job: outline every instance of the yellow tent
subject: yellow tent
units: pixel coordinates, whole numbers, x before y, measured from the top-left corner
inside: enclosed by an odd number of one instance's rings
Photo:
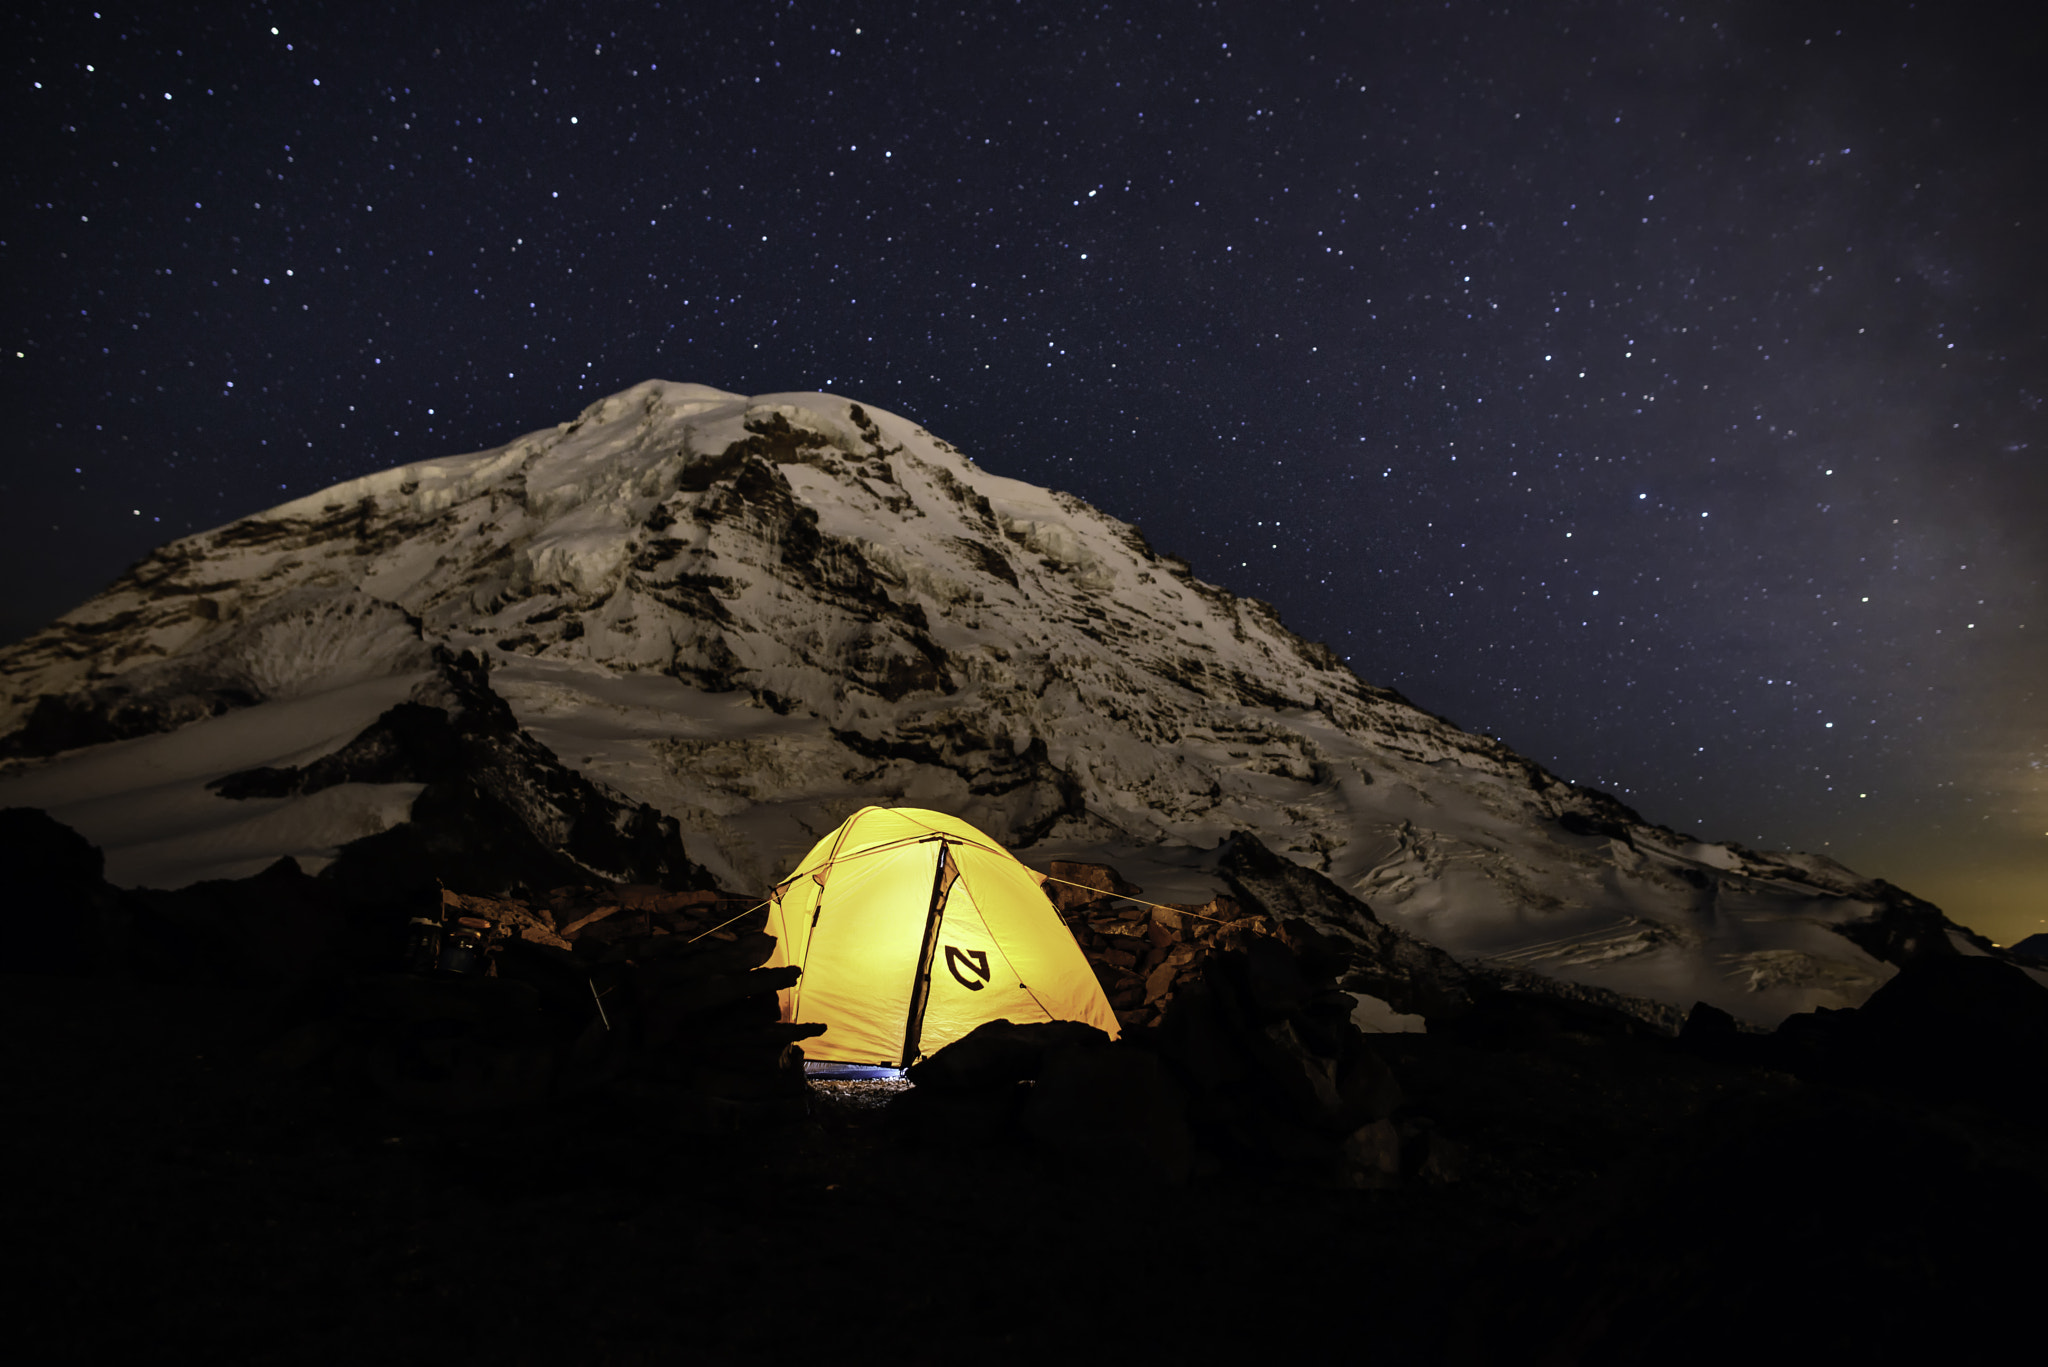
[[[1081,950],[1042,890],[1040,877],[972,825],[943,814],[922,809],[866,807],[821,840],[773,894],[767,927],[779,943],[767,966],[797,965],[804,970],[798,983],[780,993],[784,1021],[828,1026],[804,1051],[813,1060],[903,1067],[990,1022],[1083,1021],[1117,1037],[1119,1024]]]

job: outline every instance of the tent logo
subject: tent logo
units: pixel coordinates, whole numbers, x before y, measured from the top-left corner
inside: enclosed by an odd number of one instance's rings
[[[987,952],[980,950],[966,951],[953,946],[945,946],[946,965],[952,975],[962,986],[971,991],[981,991],[991,977]]]

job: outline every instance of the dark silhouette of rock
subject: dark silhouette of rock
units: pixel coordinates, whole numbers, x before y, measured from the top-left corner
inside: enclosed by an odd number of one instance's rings
[[[1731,1013],[1704,1001],[1695,1003],[1677,1037],[1677,1046],[1684,1052],[1719,1063],[1762,1066],[1768,1062],[1770,1054],[1770,1038],[1758,1033],[1743,1032]]]
[[[1848,1057],[1857,1074],[1891,1085],[1905,1085],[1932,1097],[1966,1099],[2031,1119],[2048,1119],[2048,1102],[2039,1083],[2042,1060],[2048,1057],[2048,991],[2019,968],[1989,956],[1926,956],[1908,964],[1855,1012]]]
[[[2029,1055],[2037,1059],[2048,1046],[2048,991],[2018,968],[1995,958],[1961,955],[1933,957],[1909,964],[1871,996],[1857,1012],[1862,1025],[1890,1043],[1916,1039],[1936,1048],[1964,1050],[2015,1061]]]
[[[168,689],[149,696],[135,696],[121,680],[115,680],[75,694],[38,696],[21,728],[0,738],[0,757],[44,757],[81,747],[154,734],[256,703],[259,699],[245,689],[228,686],[200,686],[182,690]]]
[[[91,971],[103,947],[107,923],[115,913],[117,893],[105,882],[103,853],[81,835],[37,808],[11,808],[0,812],[0,877],[8,889],[0,919],[0,963],[10,972],[77,974]]]
[[[1989,940],[1973,931],[1950,922],[1937,907],[1881,879],[1870,884],[1879,902],[1878,909],[1865,919],[1829,925],[1830,929],[1882,961],[1902,966],[1927,957],[1949,957],[1958,954],[1957,940],[1975,947],[1965,954],[1988,954],[1994,949]]]
[[[908,1068],[906,1076],[918,1088],[936,1091],[958,1091],[1004,1087],[1039,1078],[1049,1053],[1063,1048],[1110,1044],[1107,1034],[1085,1023],[1064,1021],[1021,1024],[1000,1020],[984,1023],[969,1034]]]
[[[1615,1043],[1669,1038],[1665,1032],[1636,1013],[1595,998],[1585,1000],[1547,990],[1547,983],[1531,991],[1525,986],[1505,987],[1482,984],[1474,994],[1472,1007],[1462,1015],[1430,1021],[1429,1031],[1486,1049],[1547,1049],[1569,1040]]]
[[[490,687],[487,665],[473,654],[437,651],[439,704],[413,701],[393,707],[339,750],[301,767],[252,769],[227,776],[213,785],[224,798],[290,797],[349,782],[416,782],[424,785],[405,823],[346,844],[319,875],[361,935],[362,966],[393,958],[407,917],[434,903],[441,884],[492,897],[597,880],[678,889],[709,889],[711,879],[683,850],[678,823],[643,804],[633,804],[560,764],[553,754],[519,727],[508,705]]]
[[[1161,1056],[1187,1097],[1187,1118],[1196,1143],[1229,1168],[1338,1187],[1382,1185],[1399,1170],[1399,1135],[1387,1122],[1403,1096],[1392,1071],[1350,1019],[1351,998],[1326,975],[1313,976],[1281,939],[1253,936],[1242,949],[1213,952],[1176,994],[1157,1027],[1132,1037],[1135,1043]]]
[[[1732,1040],[1739,1034],[1735,1018],[1728,1012],[1705,1001],[1699,1001],[1694,1004],[1678,1037],[1680,1044],[1697,1051],[1706,1052],[1714,1050]]]
[[[1376,996],[1401,1012],[1433,1018],[1458,1014],[1470,1005],[1470,974],[1448,954],[1378,920],[1370,907],[1324,876],[1273,853],[1252,834],[1240,831],[1228,840],[1217,868],[1234,896],[1278,925],[1298,921],[1336,928],[1336,934],[1319,934],[1315,948],[1334,957],[1343,938],[1351,949],[1340,980],[1346,989]]]
[[[1909,1094],[1938,1104],[1962,1100],[2036,1123],[2048,1121],[2048,1100],[2037,1083],[2040,1060],[2048,1054],[2048,992],[2023,970],[1996,957],[1953,954],[1927,954],[1908,963],[1858,1010],[1821,1009],[1788,1017],[1770,1037],[1767,1058],[1770,1065],[1811,1078]]]
[[[321,1067],[410,1112],[464,1115],[549,1104],[588,1105],[597,1094],[668,1130],[692,1133],[738,1132],[799,1122],[805,1114],[805,1086],[799,1042],[823,1027],[782,1024],[775,994],[795,981],[801,970],[758,968],[774,949],[771,937],[756,933],[689,943],[675,936],[646,936],[631,946],[634,956],[596,964],[548,944],[508,937],[492,957],[495,975],[391,972],[358,976],[338,992],[331,1010],[286,1032],[265,1051],[269,1066],[290,1073]]]
[[[192,976],[233,986],[290,988],[339,973],[348,965],[367,966],[374,962],[374,949],[355,942],[347,914],[332,885],[305,873],[294,859],[285,857],[245,880],[208,880],[175,890],[135,889],[124,896],[137,914],[174,928],[190,941],[185,967]]]
[[[1051,1051],[1023,1109],[1023,1127],[1042,1150],[1081,1170],[1128,1176],[1142,1182],[1176,1187],[1187,1181],[1193,1166],[1193,1147],[1179,1090],[1158,1057],[1137,1049],[1104,1044],[1069,1044]]]
[[[1760,1112],[1744,1109],[1707,1116],[1677,1145],[1647,1153],[1578,1191],[1517,1238],[1484,1250],[1469,1275],[1443,1360],[1450,1363],[1540,1362],[1722,1364],[1755,1356],[1761,1342],[1772,1360],[1907,1361],[1982,1358],[2013,1306],[2029,1304],[2039,1277],[2025,1252],[2048,1211],[2039,1180],[1994,1163],[1941,1126],[1850,1095],[1820,1100],[1808,1095]]]

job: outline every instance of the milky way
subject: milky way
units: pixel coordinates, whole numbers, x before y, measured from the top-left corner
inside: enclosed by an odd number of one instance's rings
[[[1814,849],[1921,893],[2000,940],[2048,927],[2048,611],[2042,145],[2032,94],[2040,37],[1900,5],[1223,5],[898,4],[423,7],[16,6],[5,21],[10,190],[3,214],[8,311],[4,634],[16,638],[95,591],[150,546],[371,470],[501,442],[653,375],[744,392],[827,389],[911,416],[1000,473],[1078,493],[1347,657],[1358,672],[1677,828],[1758,846]]]

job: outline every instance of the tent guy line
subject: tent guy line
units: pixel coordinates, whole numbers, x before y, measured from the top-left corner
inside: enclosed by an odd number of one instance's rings
[[[1101,889],[1057,878],[1049,874],[1038,875],[1042,882],[1053,882],[1103,895],[1106,899],[1128,901],[1157,910],[1163,910],[1178,916],[1188,916],[1226,925],[1234,923],[1226,918],[1218,917],[1180,907],[1156,903],[1124,894],[1106,893]]]
[[[1126,901],[1177,915],[1207,920],[1219,924],[1233,924],[1230,920],[1175,906],[1157,903],[1125,894],[1105,893],[1101,889],[1030,870],[1043,882],[1052,882],[1086,891],[1100,893],[1108,900]],[[690,938],[686,943],[693,943],[772,905],[775,901],[773,896]],[[779,892],[813,870],[801,870],[777,888]],[[848,857],[857,858],[877,851],[867,850]],[[827,860],[818,867],[829,867],[833,860]],[[921,837],[920,841],[938,837]]]
[[[683,943],[690,944],[766,908],[772,904],[772,898],[757,904],[738,914],[692,937]]]

